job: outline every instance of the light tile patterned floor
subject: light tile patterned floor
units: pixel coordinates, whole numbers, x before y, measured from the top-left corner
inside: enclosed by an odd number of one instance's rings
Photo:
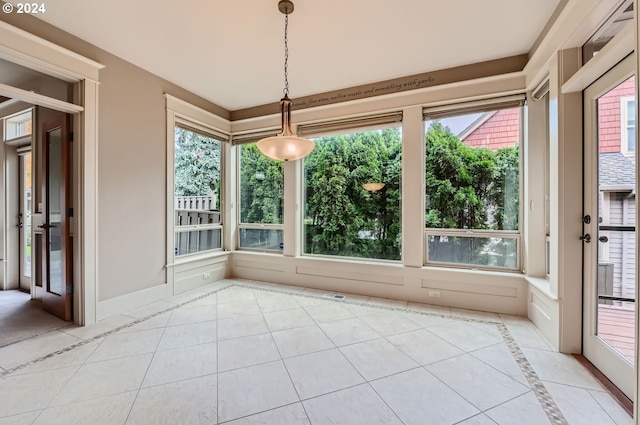
[[[324,298],[325,291],[237,280],[226,280],[85,328],[67,327],[0,349],[0,425],[55,424],[135,424],[322,425],[326,424],[483,425],[605,424],[628,425],[634,422],[574,358],[553,352],[537,330],[526,318],[348,295],[341,301]]]

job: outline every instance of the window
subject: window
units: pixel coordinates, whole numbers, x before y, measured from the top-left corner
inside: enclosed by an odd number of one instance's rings
[[[4,119],[4,140],[8,141],[31,135],[32,133],[32,114],[31,109],[8,117]]]
[[[273,160],[260,153],[255,143],[239,145],[240,164],[239,169],[239,210],[240,216],[238,234],[238,248],[243,249],[278,251],[283,251],[283,180],[283,162]]]
[[[625,0],[618,8],[603,24],[582,47],[582,57],[583,65],[597,55],[599,51],[613,39],[616,35],[620,33],[627,24],[633,25],[634,13],[634,4],[632,0]]]
[[[635,122],[636,108],[635,97],[631,96],[626,96],[620,98],[621,106],[621,149],[623,153],[634,153],[636,149],[636,127]]]
[[[546,137],[545,144],[545,167],[544,176],[545,190],[544,194],[545,210],[545,277],[550,278],[551,272],[551,189],[551,152],[549,118],[550,102],[548,93],[546,93],[542,99],[545,103],[545,133]]]
[[[315,138],[316,147],[312,153],[304,159],[304,179],[303,254],[309,254],[391,260],[399,260],[401,256],[401,207],[400,200],[402,130],[395,124],[380,125],[378,120],[376,129]],[[394,123],[401,120],[401,115],[397,114],[389,120]],[[380,183],[375,187],[368,186],[374,183]]]
[[[520,214],[520,126],[522,111],[522,100],[512,100],[489,105],[476,105],[459,110],[451,109],[425,109],[425,141],[426,145],[425,168],[425,228],[426,250],[425,265],[457,265],[466,267],[515,270],[519,269],[520,234],[519,230]]]
[[[206,132],[192,129],[185,124],[179,123],[175,128],[175,202],[174,219],[175,241],[175,255],[180,256],[218,249],[222,249],[222,226],[221,209],[222,173],[221,169],[222,159],[222,142]]]

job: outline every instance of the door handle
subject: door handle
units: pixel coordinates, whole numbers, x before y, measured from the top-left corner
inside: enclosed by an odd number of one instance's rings
[[[608,237],[606,236],[601,236],[598,238],[599,242],[603,243],[607,243],[608,241]]]
[[[49,227],[50,226],[46,223],[45,223],[41,225],[36,226],[39,228],[44,229],[42,230],[47,230]]]
[[[585,234],[584,236],[580,236],[579,239],[584,242],[586,243],[590,243],[591,241],[591,235],[589,234]]]

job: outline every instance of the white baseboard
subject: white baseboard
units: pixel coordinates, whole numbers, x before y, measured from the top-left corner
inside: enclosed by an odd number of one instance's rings
[[[156,302],[171,297],[169,285],[165,283],[142,290],[103,301],[98,301],[96,309],[96,321],[98,321]]]

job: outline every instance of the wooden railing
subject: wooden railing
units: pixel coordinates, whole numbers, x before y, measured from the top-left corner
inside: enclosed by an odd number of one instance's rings
[[[217,210],[217,195],[211,195],[209,196],[175,196],[175,204],[174,206],[176,210],[186,210],[209,211]]]

